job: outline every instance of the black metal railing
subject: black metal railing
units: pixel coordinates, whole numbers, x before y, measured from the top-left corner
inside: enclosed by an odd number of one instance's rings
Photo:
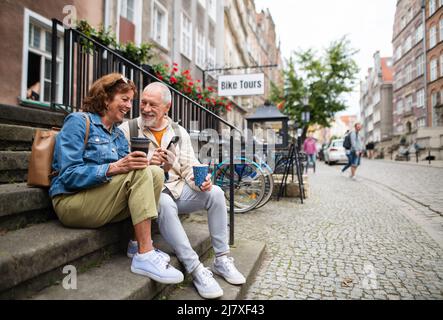
[[[52,39],[51,104],[52,109],[63,109],[68,112],[80,111],[84,99],[92,83],[104,75],[115,72],[122,74],[133,81],[140,94],[146,85],[155,81],[163,82],[170,89],[172,96],[172,105],[168,114],[174,121],[179,122],[187,131],[201,132],[206,129],[213,129],[220,133],[224,129],[228,129],[228,132],[238,131],[241,135],[241,131],[216,114],[191,99],[170,85],[157,78],[150,69],[136,64],[123,57],[119,52],[110,48],[74,29],[65,29],[64,34],[62,96],[61,103],[56,103],[56,96],[57,70],[56,66],[57,48],[57,26],[63,24],[59,21],[53,18]],[[231,180],[230,189],[230,205],[229,209],[230,219],[230,244],[234,244],[234,184]],[[234,136],[230,133],[229,155],[231,167],[231,174],[233,177],[234,149]],[[139,99],[135,98],[131,114],[131,118],[139,117]],[[196,151],[199,152],[200,145]],[[219,153],[221,158],[223,153]]]

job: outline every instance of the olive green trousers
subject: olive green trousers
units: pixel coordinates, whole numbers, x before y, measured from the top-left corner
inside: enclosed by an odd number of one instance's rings
[[[87,189],[74,194],[56,196],[52,200],[55,211],[62,224],[68,227],[77,228],[98,228],[107,224],[121,221],[131,216],[133,226],[145,220],[156,218],[158,210],[159,201],[164,182],[164,173],[162,169],[157,166],[150,166],[145,169],[128,172],[130,173],[113,176],[110,182],[95,188]]]

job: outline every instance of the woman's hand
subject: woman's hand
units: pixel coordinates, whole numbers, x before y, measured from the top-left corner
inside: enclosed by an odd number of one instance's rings
[[[135,170],[145,169],[149,164],[146,153],[140,151],[136,151],[129,154],[123,158],[111,164],[108,169],[107,176],[111,176],[120,174],[124,174],[129,172]]]

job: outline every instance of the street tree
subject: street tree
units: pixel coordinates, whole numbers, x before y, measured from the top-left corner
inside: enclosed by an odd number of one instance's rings
[[[280,88],[272,83],[271,100],[292,120],[302,129],[302,141],[305,139],[309,126],[318,124],[323,127],[330,127],[330,124],[336,113],[344,110],[348,107],[344,98],[345,94],[353,91],[359,69],[353,57],[358,51],[351,48],[349,40],[344,36],[341,40],[335,41],[327,48],[321,57],[312,49],[295,51],[287,63],[287,68],[283,70],[284,86]],[[302,114],[305,110],[310,112],[310,118],[308,122],[303,121]],[[308,103],[305,107],[303,101],[306,96]]]

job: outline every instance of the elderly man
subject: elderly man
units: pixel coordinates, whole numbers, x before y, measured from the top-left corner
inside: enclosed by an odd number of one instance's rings
[[[151,139],[150,150],[148,156],[151,165],[159,165],[164,169],[166,178],[165,187],[160,197],[158,223],[161,234],[174,250],[178,258],[184,266],[187,272],[191,273],[193,277],[193,282],[199,294],[204,298],[217,298],[223,295],[223,291],[214,278],[213,273],[202,265],[196,252],[192,248],[177,214],[186,214],[198,211],[203,209],[207,210],[209,230],[215,257],[212,267],[213,272],[223,277],[227,282],[237,285],[245,283],[245,277],[235,268],[232,257],[228,257],[229,249],[227,233],[227,210],[223,191],[217,186],[213,186],[209,174],[201,187],[197,187],[194,182],[192,166],[200,164],[195,156],[190,137],[184,128],[174,123],[167,115],[171,105],[171,94],[167,86],[159,82],[153,82],[144,89],[141,97],[140,112],[141,116],[131,126],[137,125],[137,136]],[[131,130],[129,121],[120,126],[126,137],[130,142]],[[173,152],[166,149],[174,136],[180,136],[180,142],[175,147]],[[130,242],[127,250],[134,251],[135,242]]]

